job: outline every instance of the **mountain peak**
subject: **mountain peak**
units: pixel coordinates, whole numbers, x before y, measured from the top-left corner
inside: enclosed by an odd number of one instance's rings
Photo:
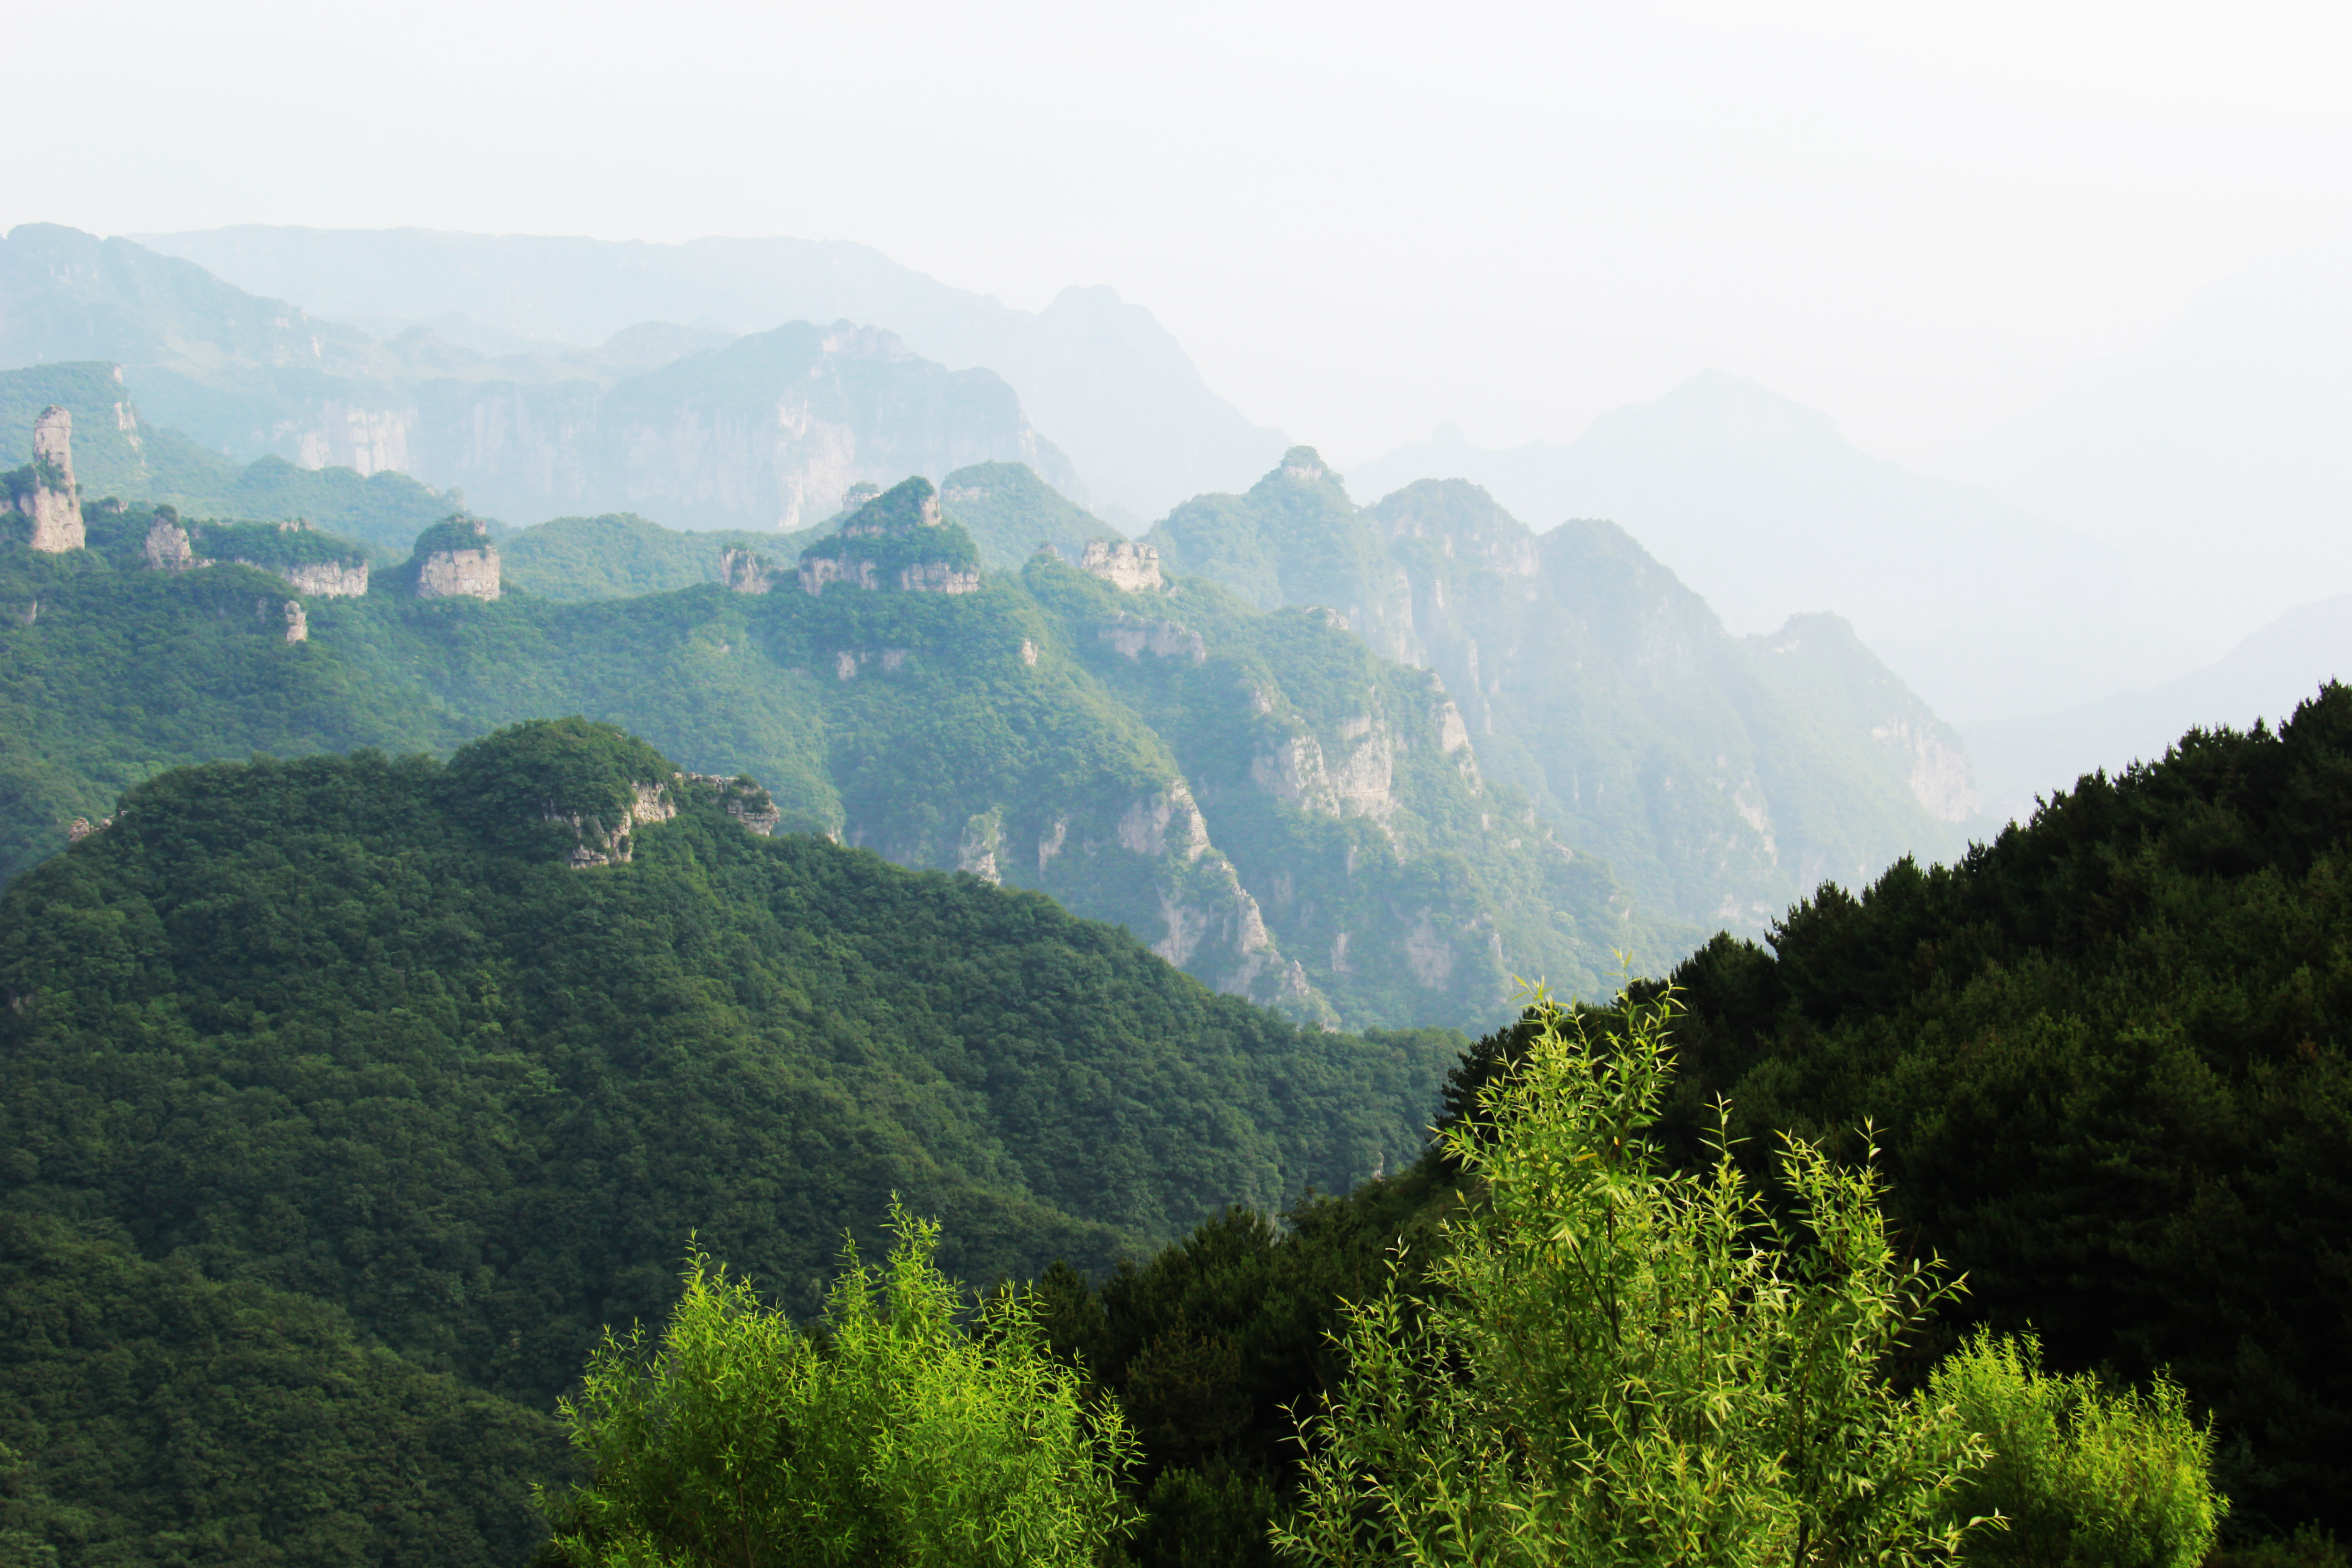
[[[1301,445],[1291,447],[1285,453],[1280,465],[1270,478],[1276,477],[1296,481],[1313,482],[1336,478],[1313,447]]]

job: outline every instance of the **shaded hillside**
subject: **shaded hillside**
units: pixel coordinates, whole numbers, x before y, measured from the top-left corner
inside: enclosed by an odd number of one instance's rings
[[[975,879],[912,873],[823,839],[752,834],[760,794],[679,776],[656,752],[614,731],[573,721],[507,731],[438,764],[372,753],[177,771],[134,792],[112,823],[0,895],[6,1130],[12,1207],[113,1219],[144,1253],[325,1299],[421,1363],[538,1401],[564,1385],[599,1322],[659,1311],[689,1229],[807,1310],[845,1226],[869,1234],[895,1189],[920,1211],[952,1216],[959,1271],[981,1279],[1165,1237],[1232,1199],[1268,1205],[1310,1184],[1340,1187],[1417,1141],[1459,1036],[1354,1037],[1304,1030],[1181,976],[1121,932]],[[128,1035],[108,1021],[134,1005],[144,1021]]]
[[[674,245],[552,237],[471,235],[412,229],[366,231],[245,226],[147,237],[156,249],[195,261],[248,290],[299,301],[340,320],[382,319],[433,324],[445,334],[601,342],[632,323],[656,321],[729,323],[737,332],[762,331],[786,321],[858,321],[889,330],[921,355],[954,367],[986,366],[1013,384],[1032,416],[1066,448],[1095,498],[1140,522],[1188,495],[1241,482],[1283,449],[1281,433],[1255,426],[1206,385],[1181,346],[1148,310],[1104,287],[1066,289],[1041,311],[1024,311],[911,271],[866,247],[841,241],[709,237]],[[437,323],[454,311],[471,322]]]
[[[688,1237],[732,1259],[797,1315],[814,1312],[845,1232],[871,1239],[893,1194],[949,1223],[948,1264],[976,1282],[1037,1272],[1056,1257],[1098,1269],[1237,1201],[1271,1205],[1311,1184],[1339,1188],[1416,1146],[1461,1036],[1433,1030],[1358,1037],[1306,1029],[1198,986],[1117,931],[972,878],[913,873],[814,837],[761,837],[765,795],[751,784],[682,775],[642,742],[580,720],[523,726],[459,750],[447,765],[372,753],[178,770],[133,791],[112,823],[0,893],[0,1530],[106,1562],[519,1562],[537,1531],[522,1490],[570,1468],[545,1414],[606,1325],[663,1315]]]
[[[1361,510],[1309,449],[1298,448],[1246,495],[1201,497],[1174,510],[1150,536],[1171,570],[1212,576],[1259,605],[1330,605],[1381,656],[1436,670],[1456,700],[1487,775],[1525,790],[1567,841],[1606,859],[1646,902],[1681,919],[1756,929],[1822,878],[1864,879],[1905,853],[1952,855],[1975,808],[1967,757],[1957,737],[1833,616],[1799,616],[1772,637],[1732,638],[1706,604],[1613,524],[1576,521],[1538,537],[1465,481],[1422,481]]]
[[[848,486],[999,459],[1031,464],[1066,492],[1081,491],[1076,470],[1031,425],[1011,386],[989,369],[948,367],[914,354],[891,332],[851,323],[767,322],[748,337],[721,336],[648,321],[617,333],[595,351],[485,354],[415,327],[383,340],[231,287],[189,262],[52,225],[22,225],[0,243],[0,363],[101,360],[121,364],[126,387],[152,419],[239,463],[272,454],[306,469],[344,466],[363,477],[392,469],[443,489],[462,489],[477,507],[517,521],[600,511],[647,511],[677,525],[792,529],[833,514]]]
[[[730,550],[777,550],[775,535],[745,531],[685,531],[669,529],[631,513],[559,519],[499,536],[507,587],[547,599],[575,600],[631,597],[724,580],[724,553]]]
[[[1083,915],[1116,921],[1208,984],[1325,1022],[1391,1025],[1497,1016],[1520,974],[1587,988],[1613,971],[1619,948],[1662,963],[1696,937],[1637,908],[1602,864],[1537,823],[1523,795],[1484,777],[1458,713],[1429,675],[1381,660],[1324,616],[1262,615],[1203,582],[1125,591],[1046,555],[1012,579],[973,572],[977,545],[914,479],[812,541],[798,566],[746,554],[733,581],[628,599],[414,597],[417,563],[377,574],[363,597],[306,594],[247,567],[148,570],[143,510],[100,517],[89,550],[51,556],[0,545],[0,776],[9,781],[0,823],[13,869],[56,849],[77,816],[99,821],[120,791],[175,763],[373,745],[441,751],[502,723],[575,711],[627,724],[697,771],[761,777],[793,830],[827,833],[908,865],[961,868],[1049,893]],[[305,640],[287,641],[289,598],[303,606]]]
[[[2343,935],[2352,922],[2352,690],[2330,684],[2278,730],[2192,731],[2162,758],[2114,777],[2094,773],[1949,869],[1899,865],[1856,895],[1826,888],[1774,928],[1769,949],[1721,937],[1675,973],[1691,1013],[1678,1031],[1696,1094],[1727,1091],[1748,1134],[1776,1127],[1846,1140],[1869,1117],[1886,1150],[1896,1210],[1970,1279],[1961,1315],[2038,1331],[2060,1362],[2140,1377],[2167,1366],[2222,1423],[2225,1478],[2243,1527],[2276,1527],[2316,1513],[2339,1531],[2352,1524],[2352,1366],[2341,1240],[2352,1228],[2352,964]]]
[[[529,1490],[572,1468],[565,1436],[548,1414],[482,1393],[369,1342],[335,1307],[249,1280],[218,1283],[182,1260],[149,1261],[104,1222],[73,1224],[11,1207],[0,1211],[0,1546],[11,1563],[229,1565],[274,1561],[327,1564],[424,1562],[444,1568],[512,1568],[544,1534]]]

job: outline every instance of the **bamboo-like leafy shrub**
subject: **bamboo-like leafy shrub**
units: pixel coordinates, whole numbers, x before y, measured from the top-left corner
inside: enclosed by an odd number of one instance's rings
[[[989,1299],[971,1332],[958,1322],[962,1293],[933,1263],[940,1229],[894,1205],[889,1227],[896,1241],[881,1268],[866,1267],[850,1246],[820,1331],[803,1331],[700,1253],[690,1256],[683,1297],[655,1343],[637,1331],[608,1338],[591,1363],[581,1395],[560,1405],[593,1479],[547,1503],[556,1530],[543,1561],[599,1568],[895,1564],[916,1568],[1080,1568],[1129,1525],[1117,1483],[1135,1447],[1116,1404],[1084,1402],[1079,1373],[1045,1352],[1025,1295],[1002,1291]]]

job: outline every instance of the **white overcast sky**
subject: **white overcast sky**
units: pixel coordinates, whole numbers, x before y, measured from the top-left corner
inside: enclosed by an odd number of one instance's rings
[[[1108,283],[1153,310],[1243,410],[1348,460],[1457,419],[1482,444],[1573,438],[1592,416],[1714,366],[1747,374],[1834,415],[1850,436],[1886,456],[1929,464],[2047,395],[2072,365],[2152,335],[2203,285],[2267,255],[2345,237],[2352,139],[2352,5],[1502,5],[612,4],[79,2],[11,7],[0,224],[50,219],[108,234],[257,222],[679,239],[713,233],[856,238],[943,279],[1034,309],[1067,282]]]

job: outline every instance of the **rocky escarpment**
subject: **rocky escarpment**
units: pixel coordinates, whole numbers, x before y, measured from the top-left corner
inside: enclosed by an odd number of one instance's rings
[[[1158,590],[1164,585],[1158,549],[1149,544],[1131,541],[1114,543],[1098,539],[1087,542],[1079,565],[1081,569],[1125,593],[1139,593]]]
[[[276,574],[304,595],[324,597],[355,597],[366,595],[372,579],[369,562],[358,548],[318,532],[299,519],[275,524],[183,522],[173,507],[158,505],[142,543],[142,559],[148,569],[179,573],[217,564],[243,565]]]
[[[725,549],[720,553],[720,581],[732,592],[763,595],[772,591],[782,571],[773,563],[748,549]]]
[[[83,549],[86,542],[86,528],[71,457],[71,415],[68,409],[52,405],[39,414],[33,431],[33,462],[5,476],[6,507],[27,524],[31,549],[47,553],[58,553]]]
[[[1309,448],[1297,448],[1244,495],[1204,497],[1177,509],[1150,536],[1174,575],[1206,577],[1263,606],[1326,607],[1378,653],[1443,677],[1439,729],[1482,775],[1522,791],[1578,846],[1602,858],[1654,907],[1684,919],[1758,930],[1824,876],[1864,882],[1897,856],[1954,854],[1976,804],[1959,739],[1835,618],[1799,617],[1773,637],[1732,637],[1706,605],[1613,523],[1575,519],[1538,536],[1472,484],[1424,480],[1361,509]],[[1360,738],[1276,735],[1256,758],[1259,785],[1305,810],[1339,810],[1349,795],[1377,801],[1378,753]]]
[[[487,524],[461,513],[420,534],[410,563],[415,574],[415,596],[421,599],[469,598],[495,602],[501,595],[500,565],[497,548],[489,542]]]
[[[803,592],[816,597],[834,584],[860,589],[960,595],[977,591],[981,583],[978,550],[967,532],[942,514],[935,489],[929,481],[918,476],[864,503],[832,533],[803,550],[796,573]]]

